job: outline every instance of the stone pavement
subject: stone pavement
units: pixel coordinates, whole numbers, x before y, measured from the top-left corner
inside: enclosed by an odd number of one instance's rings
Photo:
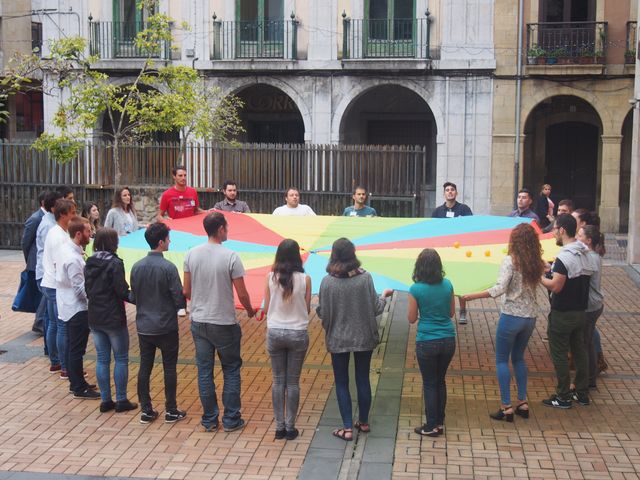
[[[609,367],[592,396],[592,406],[562,411],[543,407],[539,401],[553,392],[555,383],[546,341],[546,296],[539,290],[540,315],[526,356],[530,369],[529,390],[532,412],[529,421],[517,417],[514,424],[491,421],[486,413],[497,408],[499,399],[494,362],[494,338],[499,308],[494,300],[477,301],[470,305],[470,324],[458,327],[458,348],[447,379],[449,393],[445,436],[435,439],[417,437],[412,428],[423,423],[421,380],[414,354],[415,327],[409,327],[405,318],[406,300],[402,294],[396,294],[390,312],[381,318],[382,343],[374,353],[371,375],[374,392],[370,434],[359,434],[348,444],[329,434],[340,422],[332,384],[332,372],[318,319],[314,315],[310,324],[310,346],[301,378],[300,438],[292,442],[274,441],[270,391],[271,372],[264,346],[265,324],[243,318],[243,415],[249,422],[243,432],[206,434],[199,424],[200,410],[192,345],[187,320],[181,320],[178,404],[188,411],[188,418],[180,423],[139,425],[137,413],[98,413],[98,402],[72,399],[66,383],[49,373],[40,338],[30,332],[32,315],[12,312],[10,306],[23,265],[20,253],[0,251],[0,352],[0,417],[0,479],[135,478],[225,479],[438,478],[569,478],[573,479],[640,478],[640,292],[640,274],[620,261],[622,255],[607,262],[604,278],[606,309],[598,323]],[[135,399],[138,352],[132,306],[128,309],[131,339],[129,397]],[[152,376],[152,397],[161,412],[163,404],[162,367],[158,363]],[[91,341],[85,366],[94,381],[95,353]],[[218,388],[222,380],[216,367]]]

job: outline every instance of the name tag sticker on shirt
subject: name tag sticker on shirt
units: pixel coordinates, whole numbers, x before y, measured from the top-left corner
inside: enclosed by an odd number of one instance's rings
[[[191,200],[190,202],[191,206],[195,206],[195,200]]]
[[[446,217],[448,218],[452,218],[455,217],[455,213],[452,211],[447,211],[446,213]]]

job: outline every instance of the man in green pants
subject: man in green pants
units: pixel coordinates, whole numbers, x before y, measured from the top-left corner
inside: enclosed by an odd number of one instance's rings
[[[583,340],[583,326],[588,299],[590,277],[595,269],[586,253],[586,247],[575,239],[577,223],[571,215],[563,214],[556,218],[553,230],[557,244],[563,247],[551,267],[550,276],[542,277],[542,283],[551,293],[551,308],[548,321],[548,335],[550,352],[557,378],[556,393],[543,401],[543,405],[565,409],[571,408],[573,398],[581,405],[589,405],[588,386],[588,362]],[[570,374],[568,358],[568,351],[571,351],[576,369],[575,383],[576,387],[575,392],[570,391]]]

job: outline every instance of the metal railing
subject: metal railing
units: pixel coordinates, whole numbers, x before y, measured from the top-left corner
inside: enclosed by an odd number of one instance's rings
[[[625,59],[625,63],[636,63],[637,45],[638,41],[637,36],[637,21],[628,21],[626,25],[626,42]]]
[[[145,22],[113,22],[97,21],[95,22],[90,19],[89,24],[90,46],[90,51],[91,55],[96,55],[103,59],[130,58],[154,58],[169,59],[171,52],[171,44],[167,41],[161,41],[153,51],[141,48],[137,45],[136,38],[139,32],[145,30],[149,25]]]
[[[213,38],[212,59],[256,59],[263,58],[288,59],[293,60],[297,59],[297,36],[298,20],[293,20],[244,21],[220,21],[214,18],[213,27]]]
[[[400,19],[357,19],[343,18],[343,59],[380,58],[430,58],[430,19],[428,15],[426,18]]]
[[[171,183],[171,168],[178,164],[186,165],[189,185],[198,188],[202,208],[209,208],[223,198],[219,188],[226,179],[234,179],[241,190],[242,199],[248,202],[255,213],[271,213],[275,207],[282,204],[283,193],[287,187],[294,185],[302,191],[304,203],[311,205],[318,215],[339,215],[351,201],[352,189],[359,184],[366,184],[371,194],[372,204],[382,216],[409,216],[422,215],[434,205],[427,205],[430,193],[435,192],[435,158],[427,147],[413,146],[275,144],[246,144],[231,146],[193,144],[160,143],[156,144],[124,144],[117,149],[121,174],[120,185],[128,185],[136,196],[158,197]],[[38,152],[26,143],[0,143],[0,248],[19,246],[24,221],[36,207],[35,202],[39,191],[65,185],[72,187],[79,205],[88,200],[96,201],[104,214],[110,206],[114,191],[114,147],[108,143],[88,143],[71,162],[61,165],[50,158],[47,152]]]
[[[607,44],[607,22],[547,22],[543,23],[533,23],[527,24],[527,64],[585,64],[594,63],[601,64],[605,63]]]

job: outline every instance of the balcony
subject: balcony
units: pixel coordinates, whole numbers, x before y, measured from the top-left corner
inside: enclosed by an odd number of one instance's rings
[[[629,21],[626,25],[626,41],[625,60],[625,64],[636,64],[636,50],[638,41],[637,36],[637,22],[633,21]]]
[[[343,16],[343,59],[430,59],[429,44],[430,24],[429,17],[416,19],[351,19]]]
[[[526,61],[527,65],[601,65],[605,64],[607,41],[607,22],[548,22],[527,24],[527,56]]]
[[[98,56],[101,59],[138,59],[151,58],[170,59],[171,51],[171,47],[170,42],[162,41],[158,43],[157,48],[150,50],[144,49],[139,47],[136,42],[136,38],[139,32],[145,30],[149,25],[145,22],[111,22],[99,21],[93,22],[90,17],[89,27],[90,43],[90,54]]]
[[[274,59],[297,60],[297,35],[298,21],[293,20],[243,21],[217,21],[214,15],[212,59],[217,60],[248,59]]]

